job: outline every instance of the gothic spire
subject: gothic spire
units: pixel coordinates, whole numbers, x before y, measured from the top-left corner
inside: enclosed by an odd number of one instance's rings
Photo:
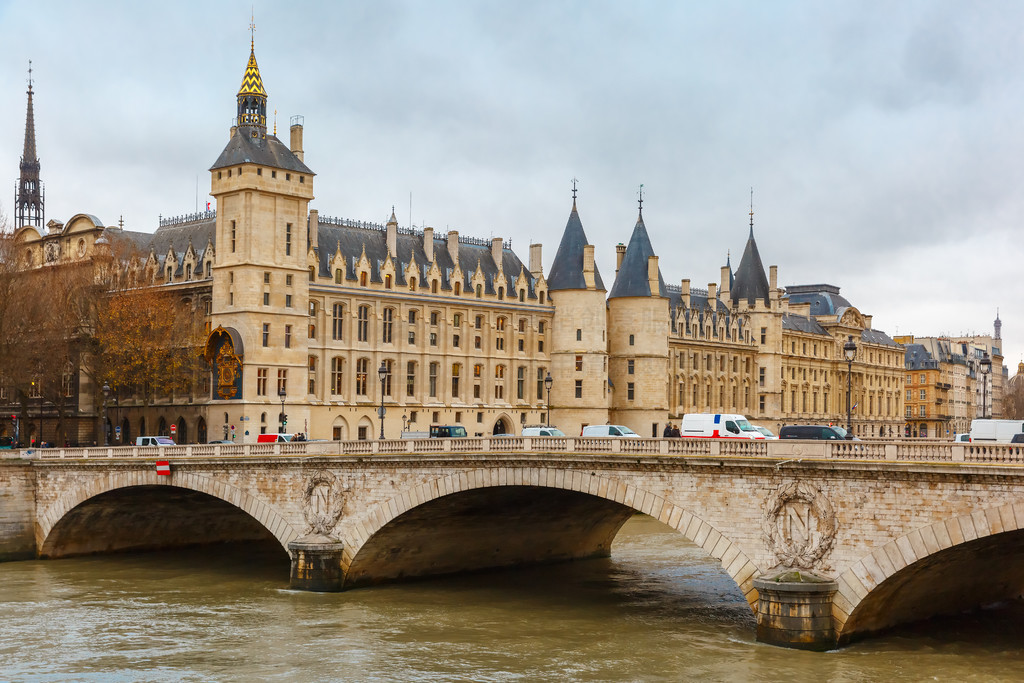
[[[37,157],[34,124],[32,67],[29,61],[26,124],[23,154],[20,164],[20,174],[16,192],[15,204],[16,210],[16,229],[30,224],[42,230],[44,222],[44,197],[42,184],[39,179],[40,163]]]
[[[251,51],[249,59],[237,97],[237,126],[241,129],[246,129],[246,133],[253,138],[266,138],[267,128],[267,94],[264,88],[255,56],[253,39],[251,43]]]

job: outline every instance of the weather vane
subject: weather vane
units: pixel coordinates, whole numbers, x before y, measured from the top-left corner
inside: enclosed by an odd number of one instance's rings
[[[572,180],[572,189],[573,195],[572,195],[575,202],[577,195],[577,179],[574,177]]]
[[[251,19],[249,27],[251,34],[251,46],[254,50],[254,34],[256,26],[254,20],[254,7],[251,7]]]
[[[642,213],[643,195],[643,184],[640,184],[638,194],[639,200],[639,207],[640,213]]]

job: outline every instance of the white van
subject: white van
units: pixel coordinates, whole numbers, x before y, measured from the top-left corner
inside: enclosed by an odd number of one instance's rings
[[[970,442],[1005,443],[1010,443],[1014,435],[1024,432],[1024,421],[1020,420],[976,419],[972,421],[969,437]]]
[[[716,438],[762,440],[766,437],[748,422],[744,415],[734,414],[724,414],[696,413],[684,415],[680,427],[680,436],[695,438]]]
[[[540,437],[544,436],[559,437],[565,437],[566,435],[560,429],[553,427],[539,426],[541,427],[524,427],[522,430],[522,437]]]
[[[589,425],[582,428],[581,436],[586,437],[617,437],[640,438],[638,434],[634,432],[628,427],[621,425]]]
[[[136,446],[150,447],[165,446],[175,446],[176,444],[171,438],[163,436],[138,436],[136,442]]]

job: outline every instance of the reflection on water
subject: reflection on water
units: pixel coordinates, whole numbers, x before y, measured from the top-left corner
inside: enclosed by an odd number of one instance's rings
[[[1018,680],[1024,668],[1021,650],[1024,609],[1019,603],[911,627],[831,653],[804,653],[755,643],[754,620],[741,594],[715,561],[654,520],[638,517],[626,524],[616,541],[611,559],[425,581],[328,594],[287,591],[288,557],[278,548],[253,546],[0,564],[0,679],[20,681],[265,681],[332,680],[388,681],[413,679],[499,681],[567,679],[593,681],[652,680],[771,681],[956,680],[961,681]]]

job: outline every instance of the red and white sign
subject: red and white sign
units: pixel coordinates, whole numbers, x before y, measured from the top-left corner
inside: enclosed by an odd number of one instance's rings
[[[158,475],[171,475],[169,461],[156,461],[156,471]]]
[[[170,427],[170,434],[173,435],[175,434],[177,430],[176,428],[176,424],[171,424]]]

